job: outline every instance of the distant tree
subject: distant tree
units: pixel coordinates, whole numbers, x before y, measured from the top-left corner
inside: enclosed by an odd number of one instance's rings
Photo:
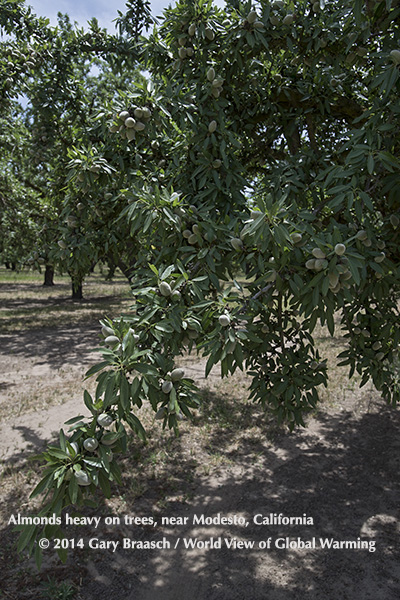
[[[16,149],[21,145],[8,144],[9,152],[3,155],[2,162],[7,170],[11,164],[18,175],[15,183],[29,195],[34,190],[42,199],[43,210],[36,218],[32,232],[34,243],[28,247],[25,230],[28,225],[26,220],[16,236],[20,261],[29,263],[38,268],[38,261],[46,264],[46,276],[55,266],[71,275],[73,298],[82,298],[82,282],[92,266],[104,252],[103,240],[98,240],[98,232],[89,230],[93,224],[81,198],[75,198],[66,191],[67,167],[74,145],[91,147],[100,140],[94,135],[91,126],[92,115],[105,100],[114,96],[117,89],[121,91],[127,88],[133,77],[140,81],[141,75],[136,71],[137,56],[130,41],[126,37],[111,35],[99,27],[95,18],[91,21],[87,32],[72,25],[67,15],[58,14],[58,28],[50,27],[47,20],[37,18],[20,2],[3,2],[5,7],[0,16],[0,24],[9,35],[0,45],[0,64],[7,75],[2,82],[2,104],[11,117],[10,107],[16,103],[16,98],[24,97],[27,105],[21,116],[25,126],[24,135],[20,141],[26,153],[22,169]],[[10,189],[8,195],[10,203],[16,191]],[[11,120],[9,129],[15,133],[14,124]]]

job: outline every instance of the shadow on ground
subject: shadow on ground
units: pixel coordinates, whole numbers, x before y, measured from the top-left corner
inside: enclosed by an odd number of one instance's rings
[[[223,466],[207,475],[198,475],[195,470],[196,462],[186,454],[191,442],[191,429],[171,443],[170,439],[158,442],[170,456],[171,461],[166,472],[154,480],[147,481],[147,490],[119,516],[154,516],[158,526],[115,525],[95,530],[69,530],[68,537],[96,538],[121,542],[117,551],[88,549],[70,552],[66,568],[56,563],[47,565],[42,578],[50,573],[60,578],[73,580],[77,586],[76,599],[94,600],[104,596],[109,600],[301,600],[308,598],[315,600],[398,600],[400,587],[399,508],[399,444],[400,416],[398,411],[376,404],[366,413],[356,417],[350,409],[330,414],[322,410],[306,429],[292,434],[279,434],[271,441],[266,428],[264,438],[244,438],[239,447],[232,451],[236,429],[227,425],[223,435],[218,434],[210,443],[210,453],[215,447],[226,460]],[[313,523],[298,525],[256,525],[253,521],[255,514],[268,517],[272,512],[289,517],[307,515]],[[318,538],[341,540],[375,542],[375,553],[365,549],[323,549],[319,547]],[[235,515],[243,517],[249,522],[248,527],[231,524],[205,526],[192,523],[195,515],[231,517]],[[145,542],[166,539],[170,544],[169,550],[121,549],[123,538]],[[281,549],[274,547],[277,538],[317,540],[316,549]],[[146,449],[133,444],[131,457],[123,460],[124,486],[132,485],[129,460],[146,457]],[[186,549],[183,540],[221,540],[221,549]],[[11,584],[6,598],[32,600],[38,597],[34,589],[15,589]],[[228,549],[224,541],[234,539],[254,543],[254,548]],[[188,521],[183,525],[161,525],[162,517],[179,517]],[[11,493],[5,501],[17,511],[21,500]],[[272,539],[270,549],[259,549],[258,544]],[[96,514],[107,514],[107,508],[102,504]],[[209,394],[210,411],[215,399]],[[123,489],[115,489],[116,494],[123,494]]]
[[[15,334],[1,334],[2,354],[7,355],[10,359],[14,356],[27,359],[34,359],[36,366],[45,365],[52,369],[57,369],[76,364],[76,362],[88,357],[92,357],[92,350],[100,345],[101,338],[100,333],[100,325],[93,324],[93,319],[90,319],[89,323],[85,326],[75,324],[70,327],[43,327],[36,331],[32,330]]]

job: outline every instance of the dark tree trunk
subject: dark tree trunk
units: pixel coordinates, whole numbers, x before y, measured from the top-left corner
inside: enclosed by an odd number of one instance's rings
[[[11,267],[12,271],[16,271],[16,264],[14,261],[11,265]]]
[[[11,266],[9,262],[5,262],[5,265],[6,269],[11,270]]]
[[[77,283],[73,281],[72,284],[72,299],[75,300],[82,300],[83,298],[83,288],[82,283]]]
[[[54,286],[54,267],[51,265],[46,265],[45,269],[44,280],[43,286],[49,287]]]
[[[108,272],[105,279],[107,280],[105,281],[110,281],[113,279],[117,265],[116,264],[112,262],[108,262]]]
[[[117,265],[124,275],[127,279],[128,279],[129,283],[134,274],[135,268],[135,262],[132,263],[134,264],[128,265],[123,261],[120,258]]]

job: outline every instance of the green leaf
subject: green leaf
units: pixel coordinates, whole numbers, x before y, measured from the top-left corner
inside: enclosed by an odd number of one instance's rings
[[[106,498],[110,498],[111,496],[111,488],[109,480],[105,473],[101,470],[98,472],[99,484]]]
[[[36,525],[25,525],[20,536],[18,540],[17,548],[17,552],[20,553],[24,550],[31,540],[35,535],[37,533],[38,529]]]
[[[136,432],[138,436],[142,441],[146,441],[146,433],[140,421],[133,413],[130,413],[126,415],[126,420],[132,429]]]
[[[50,487],[54,477],[54,471],[53,471],[47,475],[42,479],[40,481],[31,493],[29,498],[33,498],[42,493],[42,492]]]
[[[96,411],[94,408],[93,401],[91,396],[87,390],[84,390],[84,402],[86,406],[93,415],[94,413],[95,415]]]
[[[86,379],[92,376],[111,364],[110,361],[106,360],[108,361],[103,361],[95,365],[88,370],[85,375],[85,379]]]
[[[68,485],[68,490],[72,504],[75,504],[77,500],[78,494],[78,483],[75,476],[72,474],[71,478]]]
[[[121,375],[120,388],[120,401],[122,406],[124,410],[128,409],[130,405],[130,387],[125,375]]]
[[[147,375],[158,377],[158,372],[156,368],[151,365],[146,364],[142,363],[135,362],[133,363],[132,364],[132,368],[142,374]]]

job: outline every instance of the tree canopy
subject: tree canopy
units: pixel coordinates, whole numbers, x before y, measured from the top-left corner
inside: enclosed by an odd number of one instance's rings
[[[146,82],[135,80],[119,94],[103,95],[84,131],[91,143],[71,140],[65,196],[62,209],[71,229],[85,226],[85,243],[111,248],[130,278],[135,304],[129,316],[102,322],[102,361],[87,373],[98,378],[95,398],[85,392],[85,403],[93,416],[89,419],[76,418],[72,435],[60,434],[60,448],[51,447],[43,454],[48,466],[35,494],[46,490],[53,495],[46,510],[59,512],[65,505],[82,503],[98,484],[109,495],[110,481],[118,480],[117,454],[126,450],[128,428],[145,437],[137,412],[148,401],[164,426],[178,430],[180,418],[189,417],[200,401],[197,388],[178,365],[183,352],[194,351],[207,358],[206,374],[218,364],[224,377],[242,368],[251,378],[249,396],[291,429],[304,423],[304,416],[318,405],[318,386],[326,385],[330,367],[317,350],[313,334],[316,324],[326,325],[331,335],[340,327],[348,344],[340,364],[361,376],[361,386],[371,380],[389,404],[399,402],[399,263],[400,195],[399,128],[400,5],[398,1],[288,2],[242,2],[231,0],[222,9],[211,2],[183,0],[165,11],[161,22],[148,37],[133,35],[134,54],[148,76]],[[32,550],[37,532],[33,528],[23,544]],[[96,226],[92,211],[99,215],[101,236],[92,238]],[[66,259],[75,260],[65,238]],[[73,203],[79,198],[83,208]]]

